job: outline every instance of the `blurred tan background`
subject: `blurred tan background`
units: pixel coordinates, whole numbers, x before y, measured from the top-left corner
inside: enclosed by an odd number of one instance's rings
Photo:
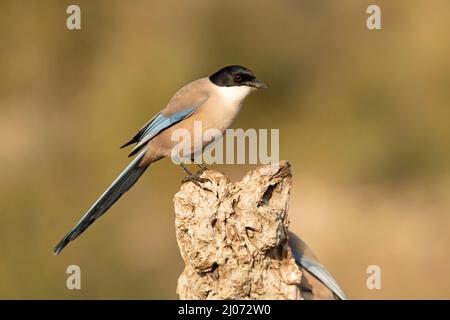
[[[291,161],[294,181],[290,205],[291,229],[308,242],[352,299],[450,298],[450,60],[450,2],[446,0],[384,1],[335,0],[228,1],[29,1],[2,1],[0,19],[0,298],[70,298],[157,299],[176,298],[176,280],[183,267],[175,237],[172,198],[179,187],[184,173],[167,159],[151,167],[138,184],[92,227],[58,257],[52,256],[52,248],[129,162],[126,151],[119,149],[153,114],[160,110],[179,87],[229,64],[244,64],[270,86],[248,98],[235,128],[280,128],[281,158]],[[374,2],[382,8],[382,31],[366,30],[366,7]],[[75,2],[82,9],[82,31],[66,30],[66,7]],[[82,291],[67,291],[65,269],[70,264],[82,267]],[[373,263],[382,269],[382,289],[371,291],[366,288],[366,268]],[[225,166],[213,166],[238,180],[251,166]]]

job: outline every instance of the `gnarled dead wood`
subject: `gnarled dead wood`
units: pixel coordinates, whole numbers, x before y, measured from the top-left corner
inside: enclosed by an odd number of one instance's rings
[[[277,164],[264,166],[250,172],[239,182],[233,183],[222,173],[211,170],[204,171],[200,177],[210,180],[199,186],[191,182],[184,183],[174,198],[176,217],[176,234],[180,250],[186,265],[178,280],[177,292],[181,299],[300,299],[300,285],[302,274],[292,256],[288,243],[288,200],[292,182],[289,162],[281,162]]]

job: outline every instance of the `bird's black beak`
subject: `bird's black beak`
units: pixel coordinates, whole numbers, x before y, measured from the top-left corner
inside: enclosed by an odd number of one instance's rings
[[[255,78],[254,79],[245,83],[248,86],[255,88],[260,89],[260,88],[265,89],[267,88],[267,85],[263,82],[262,81]]]

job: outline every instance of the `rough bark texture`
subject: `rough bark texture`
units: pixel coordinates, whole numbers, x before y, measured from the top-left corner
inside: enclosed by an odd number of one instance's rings
[[[176,217],[176,234],[180,250],[186,265],[178,280],[177,292],[181,299],[300,299],[300,284],[302,275],[293,258],[288,243],[288,202],[291,185],[290,165],[287,161],[280,164],[264,166],[250,172],[239,182],[233,183],[222,173],[210,170],[204,171],[200,177],[210,180],[198,186],[191,182],[184,183],[174,198]]]

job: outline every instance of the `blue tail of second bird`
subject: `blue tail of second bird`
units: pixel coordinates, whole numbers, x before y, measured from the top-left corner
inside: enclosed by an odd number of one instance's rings
[[[140,176],[144,173],[148,166],[141,167],[139,164],[147,150],[145,149],[137,156],[133,160],[92,206],[75,226],[55,247],[53,251],[55,255],[59,254],[69,242],[75,239],[87,229],[90,225],[107,211],[118,199],[136,183]]]

